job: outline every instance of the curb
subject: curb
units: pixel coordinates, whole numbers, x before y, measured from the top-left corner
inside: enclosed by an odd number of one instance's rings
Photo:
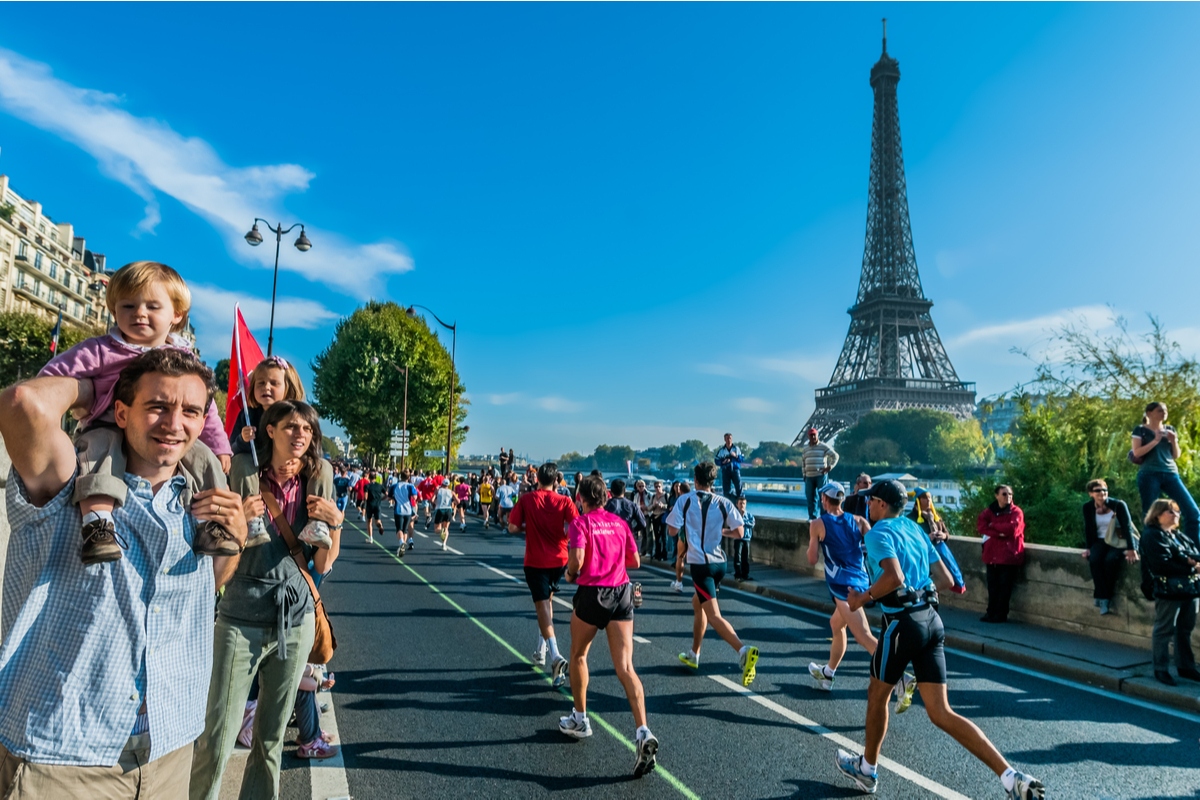
[[[947,632],[945,638],[947,646],[1098,688],[1193,713],[1200,713],[1200,699],[1159,684],[1154,678],[1139,675],[1132,670],[1099,670],[1075,659],[1048,653],[1025,650],[1011,644],[988,639],[970,634],[959,634]],[[723,582],[737,589],[792,605],[828,614],[834,610],[833,603],[790,593],[750,581],[741,581],[728,576]],[[653,559],[643,559],[643,563],[673,572],[674,565]],[[874,623],[878,621],[878,613],[868,610],[868,615]]]

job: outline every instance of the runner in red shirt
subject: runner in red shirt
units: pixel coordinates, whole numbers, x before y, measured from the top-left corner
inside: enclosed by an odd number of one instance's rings
[[[356,507],[360,515],[360,519],[365,519],[365,513],[364,508],[366,496],[366,488],[369,482],[364,474],[357,482],[353,490]]]
[[[556,592],[567,567],[567,527],[579,514],[571,499],[555,492],[558,470],[556,463],[548,462],[537,470],[538,488],[521,496],[509,516],[508,531],[513,535],[525,530],[526,536],[524,567],[525,577],[536,609],[539,633],[533,656],[534,663],[545,665],[548,649],[551,659],[551,671],[554,686],[561,686],[567,679],[568,661],[559,653],[553,625],[552,595]]]
[[[431,521],[433,501],[436,495],[437,490],[441,484],[441,476],[435,472],[433,475],[428,476],[418,484],[419,508],[424,508],[424,519],[425,531],[429,530]]]

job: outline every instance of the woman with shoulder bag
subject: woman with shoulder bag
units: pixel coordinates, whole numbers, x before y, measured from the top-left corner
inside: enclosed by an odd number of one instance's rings
[[[257,674],[260,688],[253,729],[253,743],[241,783],[240,800],[277,799],[284,734],[306,663],[326,663],[334,645],[317,591],[308,570],[308,561],[319,576],[328,574],[338,556],[343,516],[333,500],[332,468],[323,457],[319,421],[314,408],[300,401],[279,401],[264,413],[261,424],[268,437],[258,445],[260,495],[246,493],[246,459],[234,462],[229,486],[243,493],[247,514],[268,515],[270,542],[245,551],[220,603],[214,629],[213,662],[204,732],[198,737],[193,757],[190,791],[191,800],[218,800],[222,778],[242,722],[245,699]],[[306,545],[297,534],[315,520],[329,525],[331,545],[326,549]],[[315,490],[304,491],[312,477]]]
[[[1152,579],[1155,602],[1155,622],[1152,635],[1152,652],[1155,680],[1173,687],[1177,683],[1169,672],[1169,645],[1174,638],[1177,671],[1180,677],[1200,682],[1190,641],[1200,603],[1200,549],[1178,530],[1179,507],[1173,500],[1159,499],[1153,503],[1145,519],[1145,528],[1140,540],[1141,558]]]
[[[1123,563],[1137,563],[1138,532],[1131,519],[1127,505],[1123,501],[1111,498],[1105,480],[1095,479],[1087,483],[1087,491],[1092,498],[1082,506],[1084,525],[1085,549],[1081,555],[1088,560],[1094,586],[1094,603],[1102,615],[1111,614],[1116,585],[1119,579]]]

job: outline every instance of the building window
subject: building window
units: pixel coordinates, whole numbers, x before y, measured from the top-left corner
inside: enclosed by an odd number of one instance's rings
[[[43,254],[39,251],[35,253],[34,267],[41,269],[42,262],[43,258]]]
[[[57,242],[58,240],[58,233],[57,229],[52,229],[50,234],[52,241]]]
[[[19,258],[27,258],[27,249],[28,245],[26,241],[20,240],[18,247],[18,254],[17,254]]]
[[[56,261],[51,260],[49,271],[50,277],[57,279],[58,265]]]

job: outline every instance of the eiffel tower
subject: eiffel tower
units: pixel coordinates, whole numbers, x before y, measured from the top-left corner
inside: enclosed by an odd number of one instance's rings
[[[828,387],[816,390],[816,408],[795,442],[802,443],[809,427],[815,427],[822,439],[831,439],[870,411],[921,408],[947,411],[962,420],[971,416],[975,408],[975,384],[960,381],[948,357],[929,313],[933,303],[923,294],[912,239],[906,190],[897,100],[897,85],[900,79],[899,62],[888,55],[885,18],[882,55],[869,74],[874,96],[874,110],[866,235],[860,282],[855,305],[848,310],[852,322]]]

